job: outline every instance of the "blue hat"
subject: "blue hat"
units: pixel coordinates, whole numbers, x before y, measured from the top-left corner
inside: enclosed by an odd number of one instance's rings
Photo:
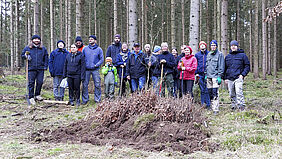
[[[155,46],[154,49],[154,53],[155,53],[161,50],[161,47],[159,46]]]
[[[97,37],[94,35],[90,35],[89,38],[94,38],[92,39],[97,40]]]
[[[234,40],[230,42],[230,46],[235,45],[235,46],[239,46],[238,42],[235,40]]]
[[[140,44],[138,43],[134,43],[133,47],[140,46]]]
[[[32,40],[37,38],[37,39],[41,40],[40,36],[38,35],[33,35],[32,38]]]
[[[75,40],[75,42],[80,41],[82,42],[82,38],[79,36],[77,36]]]
[[[210,46],[212,44],[216,44],[217,47],[218,45],[218,44],[216,40],[212,40],[210,43]]]
[[[58,45],[61,41],[64,45],[65,48],[65,42],[63,40],[59,40],[57,43],[57,48],[58,46]]]
[[[120,34],[116,34],[115,37],[118,37],[120,40],[121,38]]]

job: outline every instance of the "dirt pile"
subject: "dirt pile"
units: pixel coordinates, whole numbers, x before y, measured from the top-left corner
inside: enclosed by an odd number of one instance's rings
[[[78,142],[91,143],[97,145],[102,145],[109,144],[113,146],[128,146],[139,149],[152,151],[153,150],[161,151],[165,149],[170,150],[179,151],[183,153],[189,153],[200,150],[214,152],[218,147],[218,145],[208,142],[208,137],[210,136],[205,125],[207,119],[201,114],[201,110],[199,107],[192,104],[192,100],[187,96],[181,99],[161,98],[152,93],[148,92],[144,94],[135,94],[129,97],[115,100],[116,101],[103,101],[94,111],[89,113],[84,119],[64,127],[61,127],[53,131],[46,129],[36,133],[33,133],[32,140],[54,142]]]

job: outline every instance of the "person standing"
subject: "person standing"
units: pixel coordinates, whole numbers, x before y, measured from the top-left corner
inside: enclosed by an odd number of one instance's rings
[[[176,75],[177,85],[178,91],[177,91],[178,93],[176,95],[178,94],[179,97],[182,97],[182,90],[181,85],[180,74],[183,72],[177,69],[176,71]],[[185,52],[184,52],[186,45],[182,45],[181,48],[181,54],[177,56],[179,57],[176,58],[176,63],[178,64],[181,59],[181,58],[185,57]]]
[[[120,41],[121,41],[121,36],[118,34],[117,33],[114,37],[114,41],[112,45],[109,46],[106,53],[106,57],[110,57],[112,58],[112,62],[114,66],[116,66],[116,62],[117,56],[120,52],[121,48],[122,45]]]
[[[146,44],[144,47],[145,51],[145,61],[147,69],[146,76],[147,76],[146,80],[147,84],[146,82],[146,86],[148,89],[151,84],[153,80],[152,78],[153,74],[153,72],[157,64],[157,60],[156,56],[153,55],[151,51],[151,47],[150,44]]]
[[[209,52],[208,52],[207,48],[207,44],[203,41],[202,40],[199,44],[200,51],[197,53],[195,55],[196,58],[198,63],[196,73],[195,71],[196,77],[197,78],[199,78],[199,85],[201,93],[201,105],[204,106],[202,105],[206,104],[206,108],[210,110],[210,99],[208,90],[206,81],[205,80],[205,76],[204,72],[206,71],[206,66],[207,56]]]
[[[109,99],[114,99],[115,84],[116,86],[118,81],[117,74],[117,70],[115,66],[114,67],[112,63],[112,59],[111,57],[107,57],[105,66],[103,66],[101,71],[104,76],[105,76],[104,80],[105,88],[105,97]]]
[[[244,96],[243,91],[243,86],[244,78],[246,77],[250,70],[250,63],[248,58],[244,52],[244,50],[238,48],[239,46],[238,41],[234,40],[230,42],[230,48],[231,48],[230,52],[225,58],[225,64],[224,79],[227,81],[228,85],[229,94],[231,99],[232,106],[232,110],[238,109],[240,110],[244,110],[245,106]]]
[[[54,96],[56,101],[63,101],[64,97],[64,92],[65,88],[61,87],[60,88],[60,84],[63,79],[63,74],[64,64],[66,57],[69,52],[65,49],[65,43],[63,40],[59,40],[57,43],[57,49],[51,52],[49,60],[49,71],[51,75],[52,78],[53,76],[53,90]]]
[[[44,71],[47,70],[48,66],[48,53],[46,48],[42,45],[40,36],[38,35],[33,35],[31,41],[31,43],[23,49],[21,56],[23,60],[28,60],[28,84],[29,96],[29,100],[32,105],[36,104],[35,100],[36,100],[40,101],[44,99],[40,96],[43,83],[44,75]],[[36,81],[36,87],[34,93],[34,87]]]
[[[89,38],[89,45],[83,48],[83,55],[85,56],[86,70],[85,77],[85,81],[83,82],[82,101],[83,106],[85,103],[86,105],[89,100],[88,86],[90,79],[91,75],[94,82],[95,87],[94,96],[94,101],[96,102],[100,102],[101,100],[101,79],[99,69],[100,71],[100,66],[102,65],[104,61],[103,50],[98,46],[97,41],[97,37],[94,35],[90,35]]]
[[[77,36],[75,40],[75,44],[77,47],[79,52],[83,52],[82,51],[85,46],[83,43],[82,38],[79,36]]]
[[[80,87],[81,81],[84,81],[85,79],[85,60],[84,55],[80,52],[78,50],[77,46],[74,44],[72,44],[71,47],[71,54],[67,54],[66,59],[64,65],[63,77],[68,79],[67,80],[69,89],[69,99],[70,105],[74,106],[74,101],[76,101],[76,106],[80,106]]]
[[[158,81],[158,79],[161,75],[159,64],[158,57],[161,53],[161,47],[157,45],[157,46],[154,47],[153,56],[157,57],[156,58],[156,64],[152,72],[152,76],[151,78],[153,85],[153,86],[154,91],[157,87],[159,79]],[[156,90],[156,94],[160,93],[158,92],[160,91]]]
[[[211,50],[208,54],[207,56],[206,67],[205,76],[205,80],[207,80],[207,86],[209,93],[212,109],[214,113],[214,115],[217,115],[219,111],[219,102],[218,89],[222,81],[222,79],[224,71],[224,57],[223,53],[218,50],[218,45],[216,40],[212,40],[210,44]]]

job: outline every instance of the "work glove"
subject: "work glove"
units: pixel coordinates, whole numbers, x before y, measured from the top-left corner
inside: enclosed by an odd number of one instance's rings
[[[217,77],[218,86],[219,85],[220,85],[222,81],[221,77]]]
[[[207,76],[206,75],[204,79],[207,80]]]
[[[159,62],[162,63],[166,63],[166,61],[167,60],[163,59]]]

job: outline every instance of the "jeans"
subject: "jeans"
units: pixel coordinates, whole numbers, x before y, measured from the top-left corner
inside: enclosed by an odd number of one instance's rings
[[[219,110],[219,98],[218,93],[219,95],[218,90],[219,86],[216,78],[207,78],[207,86],[208,90],[211,103],[212,109],[213,111],[218,112]]]
[[[62,99],[64,98],[64,94],[65,88],[61,87],[60,86],[61,81],[63,80],[63,76],[55,76],[53,79],[53,91],[55,99],[61,98]]]
[[[29,98],[34,98],[34,96],[36,96],[40,95],[42,86],[43,84],[44,74],[44,70],[30,70],[32,71],[28,71],[28,82],[29,94]],[[34,93],[34,87],[36,81],[36,85],[35,94]]]
[[[201,92],[201,103],[202,105],[206,104],[206,107],[210,107],[210,99],[208,90],[206,80],[205,82],[204,76],[201,76],[200,74],[199,85]]]
[[[231,98],[232,108],[239,108],[237,109],[244,108],[245,106],[245,104],[243,92],[243,79],[239,78],[233,81],[229,80],[228,81],[228,87],[230,98]]]
[[[132,90],[133,92],[137,91],[138,87],[140,91],[143,89],[146,81],[146,77],[145,76],[141,76],[143,77],[139,77],[138,79],[131,79]]]
[[[96,102],[100,102],[101,100],[101,81],[99,69],[97,70],[86,70],[85,75],[86,73],[85,77],[85,81],[83,83],[82,97],[82,101],[83,103],[87,103],[89,101],[88,86],[90,80],[91,74],[92,76],[92,80],[93,78],[95,88],[94,95],[94,101]]]

